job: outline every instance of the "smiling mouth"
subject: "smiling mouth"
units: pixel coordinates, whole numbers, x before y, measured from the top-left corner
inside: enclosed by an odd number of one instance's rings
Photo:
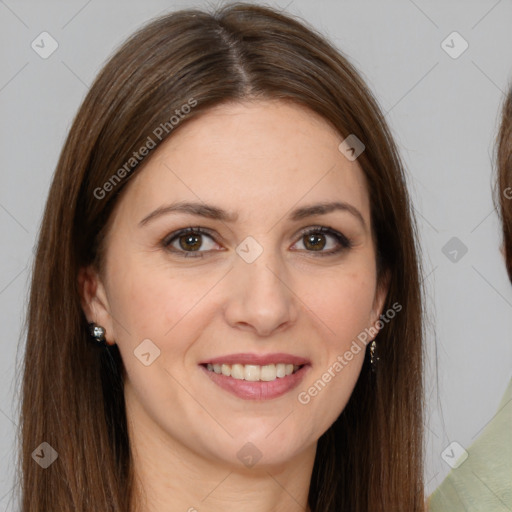
[[[208,370],[208,371],[238,380],[243,380],[253,382],[269,382],[284,378],[297,372],[305,365],[298,365],[282,363],[265,365],[241,364],[213,364],[210,363],[201,365]]]

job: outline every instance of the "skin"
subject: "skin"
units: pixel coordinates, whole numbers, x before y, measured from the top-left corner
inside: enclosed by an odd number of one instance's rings
[[[127,373],[125,391],[130,439],[137,478],[143,492],[141,511],[305,511],[317,441],[343,410],[353,390],[363,363],[363,349],[306,406],[298,401],[298,393],[308,389],[348,349],[356,336],[379,320],[387,289],[377,282],[374,240],[371,233],[369,197],[364,175],[357,161],[351,163],[337,148],[343,138],[324,120],[305,108],[281,101],[257,101],[220,105],[180,127],[155,153],[123,193],[112,216],[106,244],[106,258],[100,275],[92,268],[82,269],[79,279],[86,318],[105,327],[108,342],[118,344]],[[267,400],[246,400],[233,396],[213,383],[197,364],[209,358],[238,352],[264,354],[283,352],[308,358],[312,364],[299,387],[278,398]],[[161,206],[180,201],[197,201],[238,213],[238,220],[230,222],[183,213],[170,213],[156,217],[141,226],[140,221]],[[179,229],[198,226],[210,229],[212,234],[197,237],[203,257],[185,257],[164,247],[162,241]],[[329,201],[342,201],[357,209],[363,219],[345,209],[292,221],[288,216],[294,208]],[[320,248],[313,248],[299,230],[315,226],[328,226],[348,237],[352,245],[336,254],[325,254],[341,246],[332,235],[319,233]],[[234,251],[248,235],[254,238],[264,250],[254,262],[248,263]],[[133,353],[144,339],[149,339],[160,349],[160,356],[146,367]],[[245,467],[236,454],[248,441],[257,447],[262,457],[253,467]],[[182,254],[197,242],[184,237],[173,240],[172,247]]]

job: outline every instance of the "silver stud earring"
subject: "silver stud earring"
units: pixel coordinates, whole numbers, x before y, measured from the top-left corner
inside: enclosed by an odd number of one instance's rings
[[[88,324],[89,329],[89,333],[92,339],[100,346],[105,347],[109,346],[105,338],[106,330],[102,327],[98,325],[93,322]]]
[[[372,373],[376,371],[377,363],[379,359],[377,355],[377,345],[376,340],[373,340],[370,345],[370,361]]]

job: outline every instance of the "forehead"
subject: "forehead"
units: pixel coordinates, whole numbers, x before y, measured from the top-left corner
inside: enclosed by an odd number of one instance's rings
[[[357,161],[350,161],[337,149],[343,138],[331,125],[317,114],[304,107],[286,102],[265,100],[220,105],[187,122],[157,148],[149,161],[134,178],[123,199],[129,201],[133,210],[145,209],[158,203],[187,199],[222,205],[225,209],[240,212],[243,218],[244,212],[272,215],[298,204],[330,200],[341,200],[349,202],[359,209],[365,218],[369,216],[369,202],[365,177]]]

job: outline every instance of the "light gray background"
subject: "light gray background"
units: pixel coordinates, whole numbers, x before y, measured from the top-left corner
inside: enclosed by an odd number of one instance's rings
[[[399,0],[387,1],[323,1],[289,0],[270,2],[304,18],[333,41],[358,68],[371,87],[385,112],[405,161],[420,230],[427,291],[428,331],[426,451],[425,480],[430,493],[450,469],[440,455],[453,440],[467,448],[495,413],[512,372],[512,292],[499,250],[499,227],[491,196],[492,158],[499,111],[507,85],[512,78],[512,4],[510,0],[454,1]],[[208,5],[204,2],[167,1],[0,1],[1,67],[0,73],[1,147],[0,182],[0,299],[2,346],[0,369],[0,510],[15,510],[10,491],[13,485],[18,382],[15,377],[22,352],[20,329],[24,317],[32,252],[51,178],[69,126],[96,73],[117,45],[150,18],[176,8]],[[45,61],[31,47],[31,42],[45,30],[58,41],[59,48]],[[469,48],[455,60],[441,48],[441,42],[455,30],[469,43]],[[454,263],[441,250],[453,236],[457,237],[469,251]]]

